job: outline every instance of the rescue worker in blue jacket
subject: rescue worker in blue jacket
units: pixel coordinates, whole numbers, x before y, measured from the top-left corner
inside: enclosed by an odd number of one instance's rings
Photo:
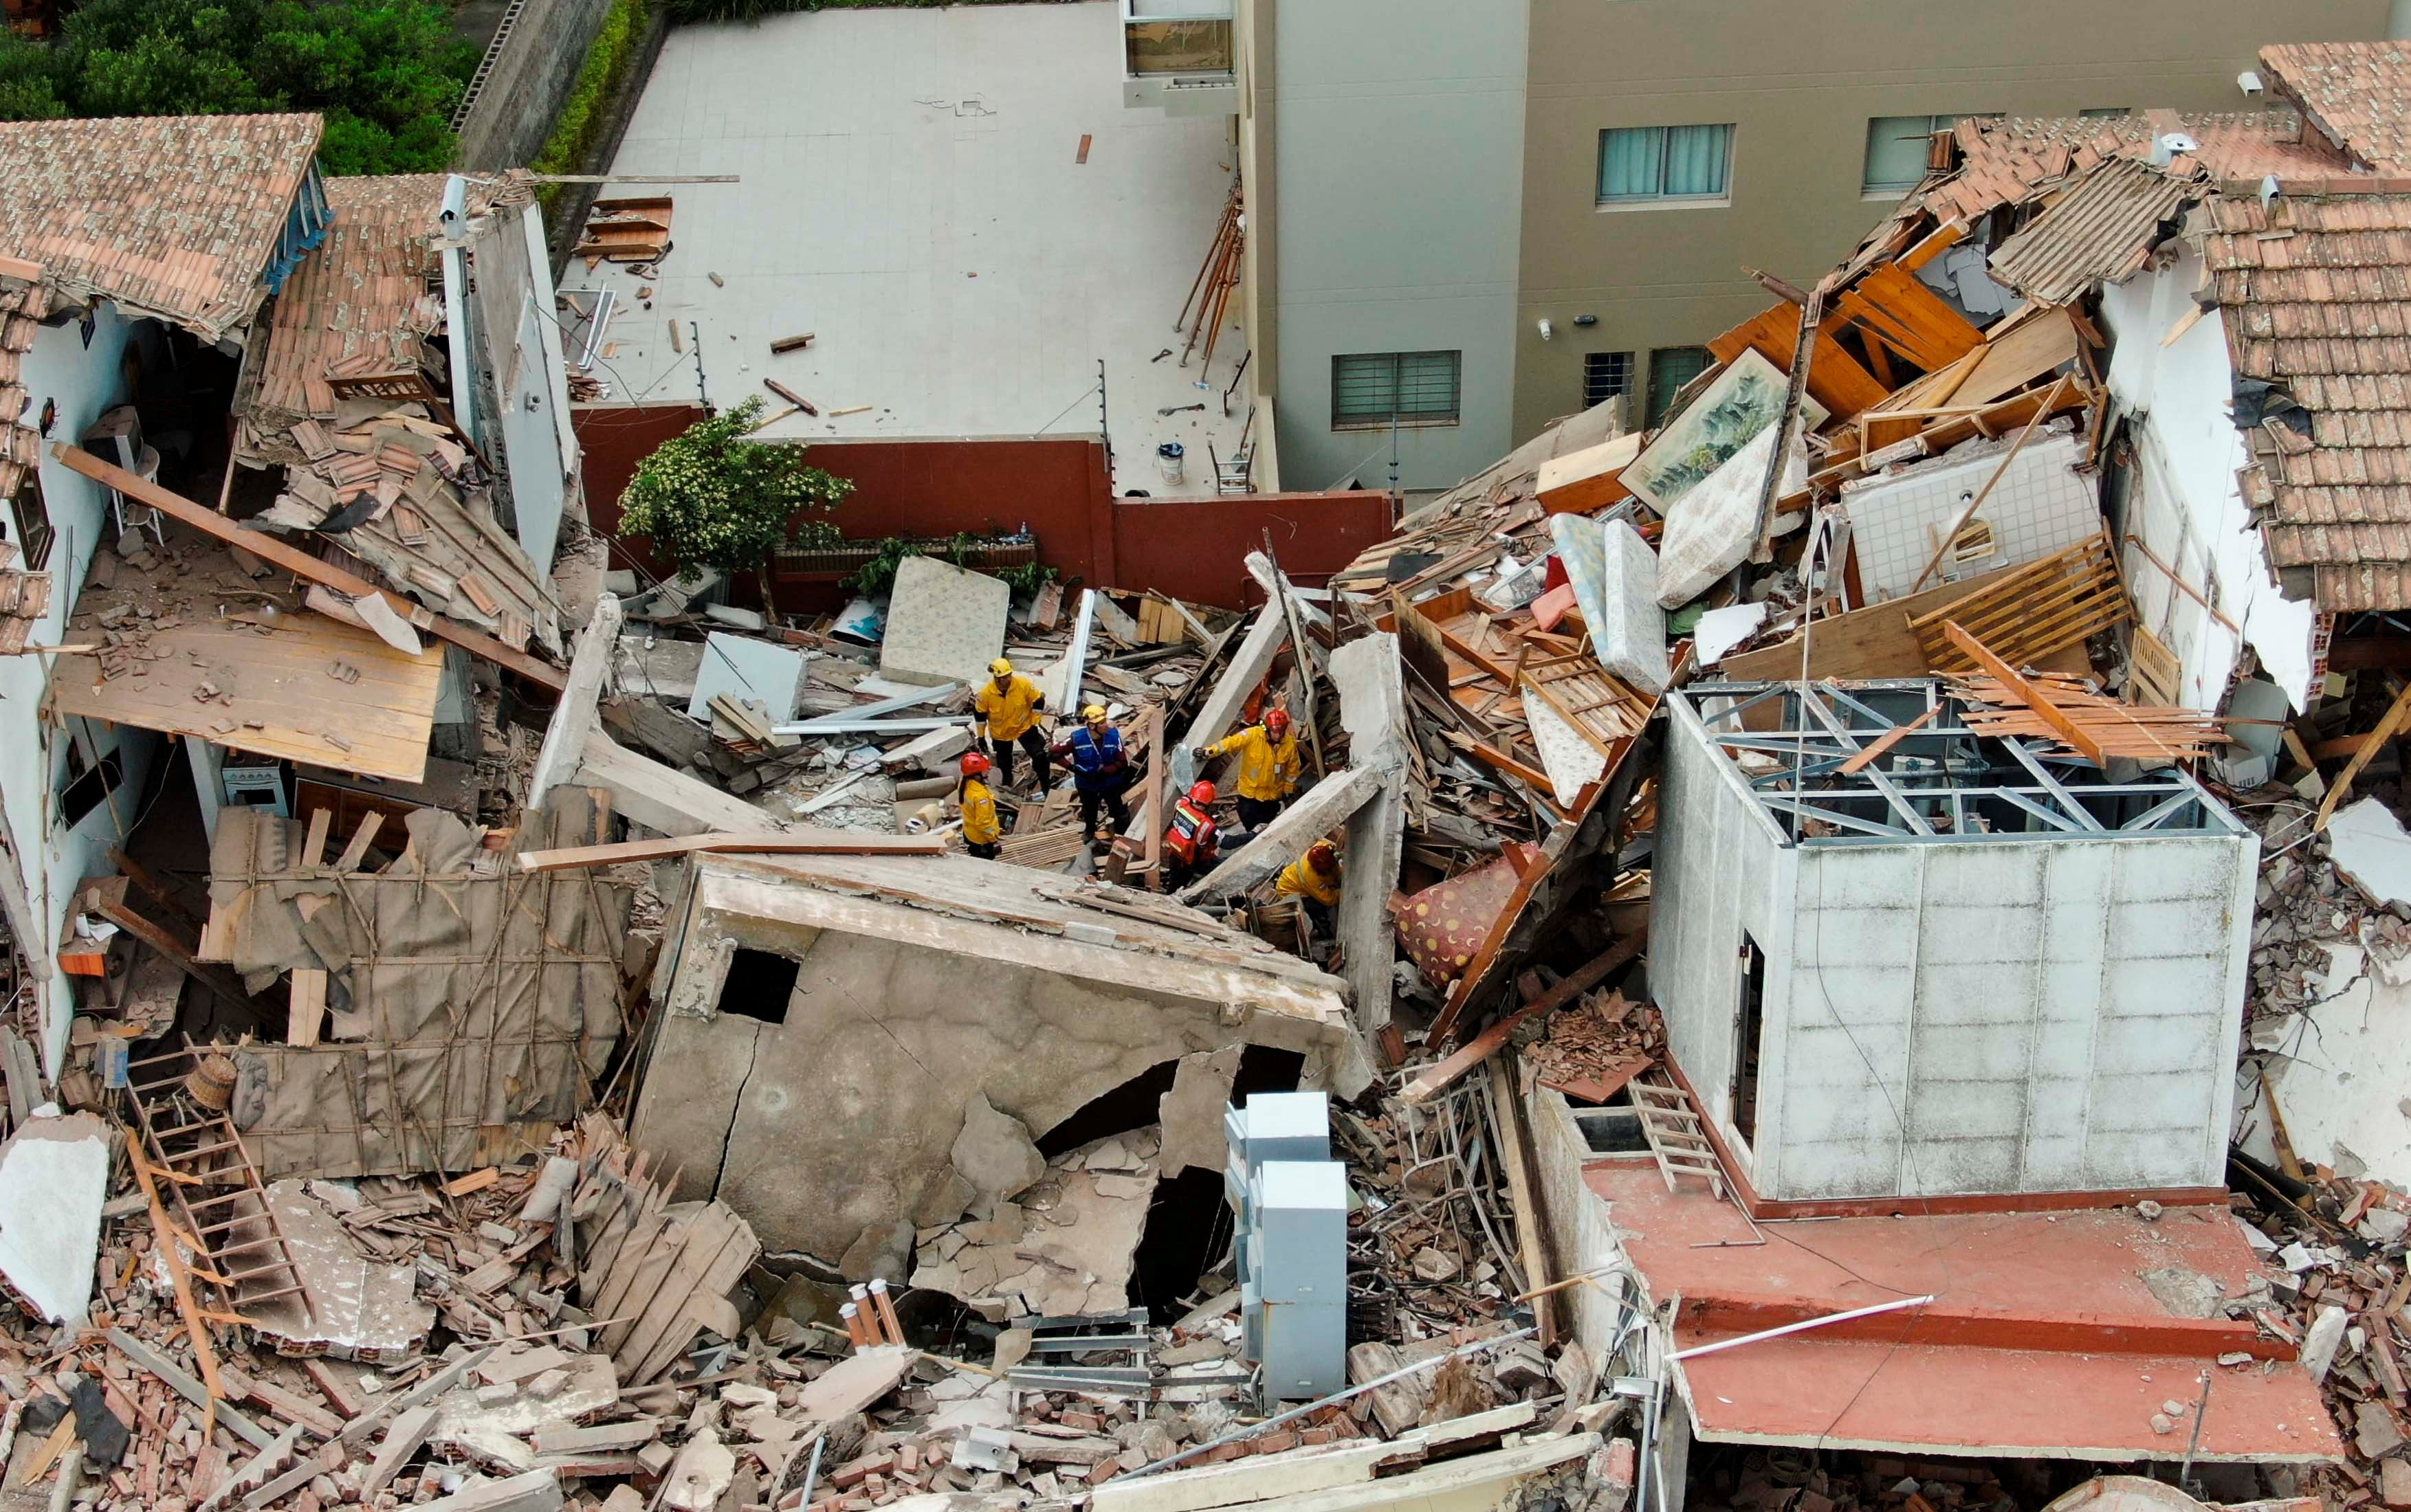
[[[1081,726],[1053,748],[1053,754],[1070,765],[1081,811],[1084,839],[1093,846],[1098,837],[1101,816],[1110,816],[1115,835],[1127,826],[1128,817],[1122,795],[1132,781],[1119,731],[1110,722],[1105,707],[1092,704],[1083,710]]]

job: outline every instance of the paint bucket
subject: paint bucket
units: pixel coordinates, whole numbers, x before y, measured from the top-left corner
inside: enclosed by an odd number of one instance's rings
[[[1185,446],[1176,441],[1160,444],[1156,450],[1156,463],[1161,479],[1166,486],[1181,485],[1185,477]]]

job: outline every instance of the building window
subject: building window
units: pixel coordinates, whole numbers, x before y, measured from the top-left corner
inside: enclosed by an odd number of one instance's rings
[[[1633,354],[1627,352],[1592,352],[1584,355],[1583,385],[1583,408],[1588,409],[1630,391],[1633,365]]]
[[[2126,117],[2133,113],[2132,109],[2127,107],[2088,109],[2081,110],[2080,117],[2085,119],[2111,119]]]
[[[37,467],[26,466],[18,488],[11,501],[11,526],[14,540],[24,559],[18,565],[27,572],[44,570],[55,534],[47,509]]]
[[[799,974],[800,961],[775,953],[740,946],[736,947],[716,1004],[720,1012],[748,1017],[772,1025],[784,1024]]]
[[[1337,355],[1333,357],[1332,424],[1335,429],[1371,428],[1396,422],[1408,425],[1454,425],[1459,420],[1461,394],[1461,351]]]
[[[1729,124],[1666,127],[1614,128],[1600,132],[1598,200],[1602,205],[1650,201],[1722,199],[1728,195],[1733,125]]]
[[[1713,361],[1713,355],[1704,347],[1658,348],[1651,353],[1648,384],[1646,427],[1654,429],[1661,424],[1675,396],[1684,386],[1707,370]]]
[[[70,741],[66,755],[67,780],[59,794],[59,814],[64,826],[72,829],[102,804],[124,782],[123,763],[118,750],[113,748],[95,763],[86,763],[78,742]]]
[[[1869,119],[1862,190],[1868,195],[1903,195],[1915,187],[1928,172],[1932,136],[1968,117],[1963,113],[1880,117]]]

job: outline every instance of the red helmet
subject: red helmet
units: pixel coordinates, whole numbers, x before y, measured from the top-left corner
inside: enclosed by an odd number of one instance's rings
[[[1291,717],[1284,708],[1276,707],[1264,715],[1264,723],[1267,733],[1275,736],[1279,736],[1287,731],[1291,722]]]
[[[1308,850],[1306,859],[1311,868],[1319,872],[1329,872],[1337,869],[1337,849],[1330,840],[1317,840]]]
[[[1217,789],[1211,781],[1200,780],[1191,787],[1187,795],[1190,802],[1193,805],[1203,807],[1213,803],[1217,796]]]
[[[972,750],[963,755],[960,762],[960,772],[967,777],[988,773],[992,765],[990,759],[981,751]]]

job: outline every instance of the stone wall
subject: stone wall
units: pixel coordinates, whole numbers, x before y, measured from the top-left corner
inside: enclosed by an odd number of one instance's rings
[[[492,65],[460,125],[456,165],[465,170],[494,170],[529,165],[546,141],[610,7],[610,0],[526,0],[488,50]]]

